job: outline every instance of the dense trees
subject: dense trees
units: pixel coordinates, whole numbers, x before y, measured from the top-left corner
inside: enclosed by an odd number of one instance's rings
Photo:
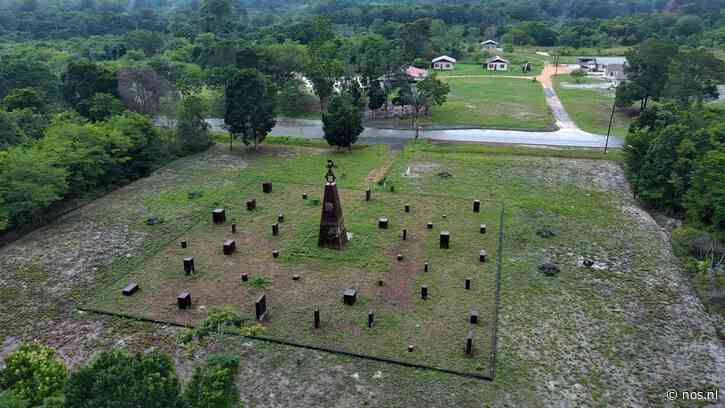
[[[143,408],[166,407],[193,408],[239,408],[239,391],[235,382],[239,369],[240,361],[238,357],[224,354],[212,354],[207,359],[206,364],[195,367],[193,376],[182,392],[182,387],[178,379],[172,359],[166,354],[156,351],[146,353],[132,354],[122,349],[113,349],[102,352],[69,375],[67,368],[58,358],[54,350],[36,343],[22,345],[5,359],[5,366],[0,372],[0,406],[6,408],[87,408],[136,407]]]
[[[23,400],[34,406],[39,405],[48,398],[55,397],[62,394],[68,375],[67,368],[55,357],[55,350],[36,343],[23,344],[17,351],[9,355],[5,362],[5,368],[0,371],[0,390],[9,390],[19,400]]]
[[[180,394],[181,389],[176,374],[173,362],[167,355],[156,352],[134,355],[122,350],[112,350],[100,354],[87,365],[74,372],[69,381],[65,395],[67,408],[110,408],[122,403],[127,406],[168,408],[184,407],[184,402]]]
[[[657,101],[664,97],[680,100],[682,104],[687,104],[691,101],[699,101],[718,97],[716,85],[725,80],[725,64],[711,53],[701,48],[695,49],[684,48],[680,49],[671,42],[650,38],[627,52],[628,64],[626,71],[628,80],[617,89],[616,102],[619,107],[629,107],[633,102],[640,101],[640,109],[646,108],[650,100]]]
[[[723,110],[698,104],[686,106],[678,104],[664,104],[647,108],[635,122],[627,138],[626,155],[627,171],[636,195],[648,205],[676,213],[687,214],[692,222],[706,228],[710,227],[725,238],[725,201],[723,191],[725,176],[725,123]]]

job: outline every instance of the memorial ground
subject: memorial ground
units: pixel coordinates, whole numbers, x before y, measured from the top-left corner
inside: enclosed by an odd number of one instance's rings
[[[23,341],[37,339],[58,349],[62,358],[72,365],[85,360],[100,349],[123,346],[138,351],[156,348],[172,353],[181,377],[188,380],[193,364],[214,350],[240,353],[244,365],[238,380],[245,404],[257,407],[298,406],[464,407],[501,406],[662,406],[667,389],[692,390],[724,389],[725,355],[715,327],[722,322],[707,314],[681,274],[662,229],[632,200],[619,165],[595,152],[418,143],[394,154],[384,146],[357,148],[351,153],[336,153],[322,146],[262,146],[258,154],[216,146],[208,152],[178,161],[0,249],[0,265],[3,271],[0,316],[4,355]],[[187,237],[190,251],[198,249],[199,240],[208,240],[209,255],[193,254],[200,264],[199,283],[209,274],[228,274],[239,289],[237,266],[228,269],[220,244],[228,236],[231,217],[240,221],[235,262],[249,257],[244,248],[259,247],[259,261],[280,268],[271,283],[308,285],[315,266],[329,262],[315,246],[295,239],[319,221],[319,207],[305,206],[299,194],[309,186],[310,198],[319,198],[324,162],[329,158],[335,159],[348,230],[356,235],[347,250],[337,255],[351,267],[334,272],[354,276],[355,270],[367,269],[384,275],[398,266],[395,249],[381,244],[383,257],[376,258],[358,247],[366,234],[398,245],[403,203],[410,201],[416,228],[450,206],[461,211],[445,211],[452,223],[456,214],[464,214],[452,227],[452,250],[465,243],[463,228],[472,199],[505,204],[506,211],[496,379],[492,382],[233,337],[216,337],[186,346],[175,341],[183,329],[77,312],[76,307],[113,295],[136,273],[169,270],[168,289],[150,272],[136,297],[115,299],[121,302],[150,301],[142,313],[177,314],[175,295],[183,276],[178,239]],[[361,301],[353,319],[361,334],[356,338],[350,330],[339,337],[343,346],[356,347],[355,339],[365,339],[368,305]],[[456,334],[456,342],[417,340],[417,359],[430,347],[446,347],[463,355],[462,339]],[[375,191],[370,204],[363,201],[365,187],[384,176],[395,192]],[[284,316],[284,300],[270,294],[270,334],[276,319]],[[227,225],[212,227],[210,210],[221,205],[229,209]],[[287,280],[292,256],[305,260],[300,281]],[[278,242],[273,240],[270,229],[280,207],[287,209]],[[172,297],[156,305],[149,293],[155,283]],[[420,304],[415,280],[409,293],[413,319]],[[248,215],[243,205],[253,195],[259,200],[259,214]],[[478,265],[476,242],[470,265],[488,276],[493,264]],[[538,268],[549,261],[561,270],[556,276],[546,276]],[[376,219],[389,216],[392,228],[378,231]],[[264,196],[259,183],[271,179],[274,193]],[[280,244],[281,257],[275,261],[271,256],[271,242]],[[488,250],[493,236],[473,233]],[[220,262],[220,271],[207,270],[204,261]],[[332,290],[326,295],[341,307],[340,293]],[[438,252],[434,237],[420,248]],[[408,337],[387,349],[398,354]],[[496,230],[483,205],[481,219]],[[288,302],[317,303],[321,298],[292,299]],[[433,305],[438,295],[435,282],[429,284]],[[291,198],[283,203],[271,199],[287,192]],[[310,327],[313,319],[306,313],[300,327]],[[152,214],[161,222],[152,226],[145,223]],[[241,222],[243,216],[254,220],[254,229]],[[212,280],[211,289],[231,290]],[[388,347],[369,343],[370,347],[384,353]],[[251,232],[255,244],[242,240]],[[383,330],[385,314],[378,312],[380,322]]]

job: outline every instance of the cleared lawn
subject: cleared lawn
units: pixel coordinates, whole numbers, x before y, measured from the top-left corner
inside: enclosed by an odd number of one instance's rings
[[[565,88],[561,86],[561,82],[575,83],[570,75],[559,75],[554,78],[555,89],[569,115],[580,128],[591,133],[603,134],[607,133],[614,96],[613,91],[592,89],[577,89]],[[632,119],[622,112],[615,112],[612,130],[612,134],[622,137],[626,136]]]
[[[528,130],[533,129],[550,129],[553,125],[554,119],[546,103],[541,85],[535,82],[524,79],[490,78],[451,78],[446,80],[450,85],[451,91],[445,104],[440,107],[433,107],[430,118],[425,118],[424,122],[435,124],[467,125],[475,127]]]
[[[450,92],[445,105],[432,107],[430,116],[421,116],[420,122],[422,126],[445,128],[446,127],[462,127],[496,129],[527,130],[554,130],[554,118],[546,103],[542,87],[539,83],[526,79],[483,77],[470,78],[458,77],[440,78],[450,84]],[[376,125],[390,125],[408,128],[411,124],[411,119],[398,118],[375,121]]]

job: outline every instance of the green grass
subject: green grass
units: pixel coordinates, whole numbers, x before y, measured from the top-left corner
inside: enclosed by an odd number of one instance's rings
[[[495,256],[496,207],[485,205],[479,219],[469,211],[472,198],[506,205],[497,371],[496,381],[486,383],[439,373],[325,355],[308,365],[293,348],[246,341],[242,348],[264,360],[264,368],[288,370],[305,376],[311,367],[345,366],[345,372],[367,380],[382,371],[381,394],[370,406],[409,406],[411,401],[438,406],[480,406],[482,401],[495,403],[503,397],[514,406],[537,406],[541,396],[525,386],[541,379],[542,372],[552,378],[566,378],[574,364],[588,368],[570,381],[585,385],[600,406],[626,406],[625,397],[607,393],[612,386],[606,366],[636,373],[640,366],[637,354],[656,348],[664,305],[679,301],[679,294],[664,282],[653,281],[667,256],[666,246],[655,229],[631,216],[625,188],[617,183],[619,153],[605,156],[597,150],[547,149],[456,144],[411,143],[394,156],[385,146],[366,147],[344,154],[307,146],[296,146],[293,138],[284,138],[284,145],[262,145],[257,154],[237,146],[230,155],[222,144],[198,160],[181,160],[165,168],[164,175],[175,174],[150,195],[131,188],[114,193],[118,197],[143,202],[144,208],[166,221],[152,228],[140,221],[131,228],[147,233],[146,251],[139,257],[117,257],[107,271],[117,279],[94,293],[96,307],[182,321],[204,318],[198,306],[231,305],[250,318],[254,297],[266,292],[272,313],[265,336],[477,372],[486,369],[481,353],[470,359],[461,358],[461,333],[469,327],[457,319],[474,305],[482,315],[490,312],[492,264],[479,265],[474,258],[480,245]],[[319,250],[316,241],[321,181],[326,158],[337,160],[347,228],[356,235],[343,252]],[[217,205],[228,208],[228,220],[238,222],[237,254],[225,258],[221,253],[220,240],[231,235],[228,226],[211,226],[209,210]],[[369,174],[389,164],[385,187],[376,184],[372,202],[362,201]],[[175,310],[174,297],[180,288],[191,288],[196,310],[183,314]],[[361,295],[355,307],[347,308],[340,303],[339,286],[361,287]],[[187,279],[180,270],[179,257],[193,253],[198,263],[199,276]],[[453,247],[448,253],[438,250],[435,237],[444,224],[453,231]],[[132,277],[141,281],[141,292],[129,300],[118,295],[119,288]],[[653,318],[634,321],[621,309],[634,300]],[[377,295],[394,287],[411,296],[393,305]],[[563,270],[555,277],[544,277],[536,268],[545,261],[556,262]],[[477,304],[473,304],[458,284],[472,274]],[[321,308],[324,329],[315,333],[311,328],[311,307]],[[433,273],[407,272],[405,261],[419,267],[424,258],[432,261]],[[280,237],[271,237],[270,226],[279,211],[286,213]],[[474,333],[479,353],[484,352],[487,322]],[[421,284],[428,284],[434,298],[426,303],[415,297]],[[250,196],[257,196],[259,211],[249,214],[241,205]],[[266,280],[243,285],[238,278],[243,270]],[[365,327],[367,310],[374,310],[379,324],[372,331]],[[378,230],[374,220],[387,215],[393,223],[389,230]],[[273,180],[274,192],[270,195],[261,194],[259,180]],[[601,261],[602,268],[585,268],[579,263],[584,256]],[[482,237],[472,228],[482,221],[489,225],[490,233]],[[535,233],[544,226],[558,233],[546,240]],[[437,228],[430,236],[420,225],[432,218]],[[407,226],[413,239],[402,243],[397,234]],[[375,287],[377,277],[404,285]],[[186,253],[175,244],[183,237],[190,242]],[[405,215],[401,204],[411,202],[414,213]],[[407,257],[402,264],[393,259],[398,251]],[[272,259],[271,249],[281,249],[281,258]],[[298,196],[304,190],[311,194],[306,203]],[[418,346],[412,354],[404,350],[408,343]],[[301,274],[301,281],[290,280],[292,273]],[[190,201],[189,191],[203,192]],[[438,175],[444,171],[453,175],[447,179]],[[245,168],[230,166],[244,160]],[[633,348],[623,353],[621,343]],[[428,399],[429,390],[440,397]]]
[[[421,116],[420,122],[422,126],[439,127],[459,127],[522,130],[554,130],[554,119],[547,105],[541,84],[525,79],[482,77],[469,78],[465,77],[441,78],[451,86],[447,101],[441,106],[432,107],[430,116]],[[411,119],[401,118],[376,121],[386,125],[406,128],[411,126]]]
[[[535,82],[523,79],[491,78],[450,78],[445,80],[449,83],[451,90],[447,102],[442,106],[433,108],[431,116],[424,119],[424,123],[454,125],[466,125],[474,127],[507,129],[538,130],[552,128],[554,119],[546,103],[541,85]]]
[[[498,76],[502,75],[525,76],[536,76],[541,73],[545,64],[551,61],[551,57],[544,56],[536,54],[537,49],[517,48],[512,53],[508,53],[501,51],[493,51],[481,53],[476,53],[457,64],[456,68],[453,72],[447,71],[442,71],[440,75],[485,75]],[[489,71],[483,68],[483,62],[489,58],[496,55],[500,56],[512,62],[508,71]],[[532,63],[532,71],[525,73],[521,71],[520,66],[525,63]]]
[[[568,75],[560,75],[554,78],[555,89],[567,112],[574,122],[582,129],[592,133],[603,134],[607,133],[612,106],[614,99],[614,93],[610,91],[586,89],[568,89],[561,86],[562,82],[574,83],[574,80]],[[622,137],[626,136],[632,119],[623,113],[619,112],[615,112],[614,120],[612,130],[612,134]]]
[[[174,223],[192,207],[198,209],[192,219],[197,223],[179,234],[169,236],[135,267],[128,269],[93,302],[93,308],[180,323],[198,323],[212,306],[232,305],[248,320],[253,319],[254,300],[264,292],[272,310],[265,337],[487,375],[493,307],[499,204],[485,201],[481,213],[472,213],[469,199],[388,192],[390,185],[376,185],[373,200],[366,203],[362,189],[367,186],[367,175],[388,158],[387,147],[379,146],[334,156],[341,187],[341,194],[347,230],[355,235],[342,252],[317,247],[320,206],[313,204],[320,195],[325,155],[312,150],[268,151],[253,160],[254,170],[216,174],[217,183],[200,190],[201,194],[190,199],[188,188],[175,187],[148,198],[144,204],[167,223]],[[188,289],[196,306],[193,311],[179,312],[174,305],[175,295]],[[341,303],[342,289],[355,286],[361,294],[354,308]],[[227,209],[227,225],[220,226],[210,223],[210,210],[216,206]],[[475,332],[477,352],[471,358],[461,351],[468,331]],[[187,278],[180,267],[183,256],[194,256],[197,274]],[[119,292],[131,279],[141,284],[141,291],[130,299]],[[221,255],[221,241],[232,238],[237,241],[237,252],[231,256]],[[452,231],[452,249],[438,249],[438,232]],[[285,215],[279,236],[272,236],[270,226],[279,212]],[[312,330],[312,310],[320,308],[324,327]],[[274,192],[262,195],[259,180],[273,180]],[[368,309],[376,312],[376,326],[370,330],[365,325]],[[467,320],[470,310],[479,311],[481,323],[472,327]],[[391,227],[385,231],[378,228],[377,218],[390,217]],[[258,209],[251,213],[244,208],[245,200],[255,197]],[[420,300],[420,285],[430,286],[431,300]],[[480,248],[488,250],[489,262],[482,265],[477,258]],[[489,234],[478,233],[481,221],[489,224]],[[251,274],[248,284],[240,282],[241,271]],[[472,277],[473,289],[464,290],[463,281]],[[228,222],[238,224],[238,233],[231,234]],[[402,228],[408,229],[408,240],[399,239]],[[178,240],[187,240],[190,248],[180,249]],[[425,261],[431,264],[430,273],[422,273]],[[424,226],[429,220],[436,224],[432,232]],[[275,248],[282,252],[276,260],[270,255]],[[403,206],[412,203],[412,213],[404,213]],[[416,344],[416,352],[408,353],[407,344]],[[301,200],[302,192],[310,193],[308,201]],[[303,276],[298,282],[291,279],[293,273]],[[405,256],[402,262],[394,258],[399,252]]]

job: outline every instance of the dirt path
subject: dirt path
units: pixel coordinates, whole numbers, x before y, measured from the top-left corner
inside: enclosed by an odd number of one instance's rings
[[[563,104],[556,94],[553,84],[553,76],[556,74],[568,74],[572,70],[566,65],[561,65],[557,66],[552,64],[546,64],[541,74],[536,78],[543,85],[546,100],[556,120],[556,124],[561,129],[576,131],[584,133],[569,116]]]

